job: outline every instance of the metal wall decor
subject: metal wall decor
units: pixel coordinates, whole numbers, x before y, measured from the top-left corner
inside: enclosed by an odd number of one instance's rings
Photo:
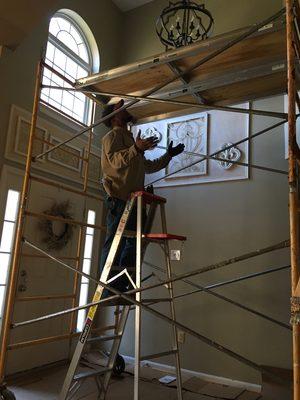
[[[191,44],[198,40],[203,40],[209,37],[212,31],[214,21],[210,12],[206,9],[204,4],[197,4],[196,2],[188,0],[182,0],[174,3],[170,1],[168,6],[164,8],[156,23],[156,32],[161,42],[166,46],[166,51],[169,47],[176,48]]]
[[[207,172],[207,159],[190,167],[186,167],[190,164],[198,160],[199,158],[198,154],[207,154],[207,130],[208,132],[207,114],[205,112],[197,118],[190,118],[189,120],[185,120],[169,123],[167,127],[167,148],[172,140],[174,147],[180,143],[184,143],[185,147],[185,151],[178,156],[172,159],[166,169],[166,174],[171,173],[180,169],[185,168],[184,171],[179,172],[168,179],[176,179],[182,177],[205,175]]]
[[[239,161],[241,157],[241,151],[236,147],[231,147],[230,149],[224,150],[225,149],[230,146],[232,146],[232,143],[228,142],[223,144],[220,149],[220,153],[218,153],[216,157],[221,158],[225,160],[223,161],[218,160],[218,163],[221,168],[226,170],[230,169],[233,165],[233,163],[228,162],[230,161],[224,161],[226,160]]]
[[[148,127],[142,135],[141,135],[143,139],[153,136],[154,136],[158,139],[158,143],[160,143],[162,139],[162,133],[155,128],[157,127],[152,126],[150,127]]]

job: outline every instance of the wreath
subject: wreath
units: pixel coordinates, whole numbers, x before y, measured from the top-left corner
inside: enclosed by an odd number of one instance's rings
[[[73,235],[73,227],[71,224],[65,223],[61,221],[50,220],[45,217],[40,221],[39,225],[39,229],[44,233],[44,237],[42,238],[42,242],[46,244],[48,250],[59,250],[65,247],[71,239]],[[73,219],[73,218],[70,212],[70,204],[69,200],[59,203],[54,203],[50,209],[44,211],[44,214],[61,217],[65,219]]]

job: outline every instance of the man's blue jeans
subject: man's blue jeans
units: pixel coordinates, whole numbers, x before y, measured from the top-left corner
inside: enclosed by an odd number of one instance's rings
[[[126,204],[127,203],[123,200],[106,196],[105,202],[107,207],[107,215],[106,219],[107,229],[106,236],[102,251],[100,265],[100,273],[102,272],[113,240],[121,217],[123,213]],[[116,254],[109,278],[114,276],[125,268],[127,268],[130,275],[134,278],[136,259],[136,238],[122,238],[119,247],[117,254]],[[123,292],[127,290],[129,283],[128,277],[124,276],[118,278],[109,285],[113,286],[116,289]],[[125,229],[136,231],[137,210],[135,206],[130,215]],[[145,214],[142,219],[145,220]]]

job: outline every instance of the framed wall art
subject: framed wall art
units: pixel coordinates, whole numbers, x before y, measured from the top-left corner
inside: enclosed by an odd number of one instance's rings
[[[165,153],[172,140],[175,147],[179,143],[184,143],[185,151],[180,156],[174,157],[166,168],[156,173],[146,176],[145,185],[152,184],[156,187],[162,187],[200,184],[245,179],[249,179],[249,167],[235,164],[235,162],[249,163],[249,151],[248,140],[235,146],[234,144],[242,139],[246,139],[249,135],[249,118],[248,114],[235,113],[212,110],[207,112],[198,113],[161,120],[156,120],[131,127],[134,137],[141,129],[141,137],[156,135],[159,139],[158,146],[153,150],[144,152],[147,159],[155,159]],[[241,108],[249,108],[249,103],[236,105]]]

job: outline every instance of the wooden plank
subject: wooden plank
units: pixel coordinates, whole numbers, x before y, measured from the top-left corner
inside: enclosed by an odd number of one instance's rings
[[[193,71],[190,75],[191,80],[207,79],[227,73],[229,71],[238,71],[242,69],[246,69],[254,65],[259,65],[272,62],[277,63],[286,59],[285,47],[286,43],[286,37],[283,31],[273,32],[256,37],[252,37],[237,44],[204,65]],[[192,57],[184,58],[176,62],[177,65],[182,71],[194,64],[199,58],[199,56],[194,56]],[[202,57],[207,55],[211,52],[207,51],[201,54]]]
[[[231,84],[214,88],[200,92],[207,100],[210,105],[229,105],[242,103],[242,102],[279,94],[286,91],[286,77],[285,72],[278,72],[276,73]],[[196,108],[171,104],[151,103],[140,103],[136,106],[131,108],[131,113],[137,120],[141,120],[155,116],[160,119],[171,117],[177,115],[183,115],[197,112]],[[196,104],[198,104],[193,96],[188,94],[183,96],[176,97],[176,100],[190,102]]]
[[[192,83],[196,81],[205,81],[209,79],[219,78],[229,73],[239,72],[245,70],[258,66],[269,65],[272,63],[277,64],[285,61],[286,57],[285,52],[286,37],[283,29],[279,31],[269,32],[252,37],[241,42],[226,51],[189,74],[187,78]],[[165,82],[174,75],[167,64],[149,64],[149,68],[136,69],[136,70],[115,78],[101,80],[93,86],[94,90],[128,94],[141,94],[147,90],[154,88],[157,84]],[[208,46],[204,46],[196,55],[185,57],[174,62],[174,63],[179,70],[185,70],[197,61],[211,53],[212,49]],[[170,90],[182,86],[182,81],[178,80],[167,86]],[[218,43],[220,48],[222,43]]]
[[[173,70],[172,72],[168,65],[164,64],[164,65],[153,66],[148,69],[133,72],[122,77],[101,82],[93,86],[96,90],[122,93],[133,94],[137,94],[142,93],[158,85],[168,81],[171,77],[175,76]]]
[[[285,72],[279,72],[258,78],[254,78],[240,82],[231,84],[229,85],[211,89],[201,92],[211,104],[234,104],[248,100],[253,100],[261,97],[265,97],[282,93],[286,90],[286,77]]]

